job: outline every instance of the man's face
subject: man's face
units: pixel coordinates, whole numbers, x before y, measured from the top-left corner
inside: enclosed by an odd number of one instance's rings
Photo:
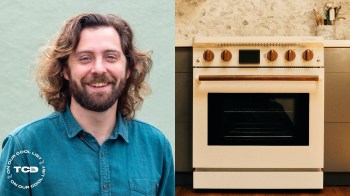
[[[72,103],[77,103],[84,108],[92,111],[101,112],[106,110],[115,104],[124,88],[126,80],[129,76],[129,71],[126,67],[127,61],[121,47],[120,39],[119,35],[115,29],[111,27],[99,27],[97,28],[87,28],[82,30],[77,48],[74,53],[69,56],[68,61],[68,68],[64,70],[64,77],[69,81],[70,91],[72,95]]]

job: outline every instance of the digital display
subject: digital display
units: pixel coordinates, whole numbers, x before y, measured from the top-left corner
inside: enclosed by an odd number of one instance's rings
[[[260,62],[260,50],[239,50],[239,64],[259,64]]]

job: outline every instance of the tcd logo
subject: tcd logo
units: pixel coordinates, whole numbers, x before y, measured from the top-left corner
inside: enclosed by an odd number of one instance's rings
[[[11,156],[7,162],[6,168],[7,178],[10,182],[10,183],[18,188],[23,189],[28,189],[33,188],[39,185],[42,181],[43,180],[46,173],[46,168],[44,164],[45,162],[44,160],[38,153],[29,151],[30,150],[21,150],[16,152]],[[30,176],[31,180],[29,181],[24,180],[23,182],[18,181],[18,182],[14,181],[17,179],[20,179],[25,176],[27,176],[28,173],[32,174]],[[21,166],[22,160],[25,158],[31,161],[26,164],[22,165]],[[29,164],[31,165],[26,165]]]
[[[20,167],[22,166],[14,166],[14,167],[16,171],[16,173],[22,172],[23,173],[29,173],[27,172],[32,173],[37,173],[39,171],[38,167],[32,166],[28,167],[26,166]]]

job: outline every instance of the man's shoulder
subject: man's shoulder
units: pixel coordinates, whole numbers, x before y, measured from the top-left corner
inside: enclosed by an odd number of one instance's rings
[[[10,131],[9,136],[14,137],[25,137],[29,135],[32,135],[33,133],[34,132],[46,129],[51,122],[59,118],[61,114],[60,112],[54,112],[50,114],[45,116],[31,121],[20,126],[16,128],[11,132]]]
[[[130,134],[134,134],[143,137],[149,138],[158,139],[162,140],[162,142],[167,142],[167,140],[163,132],[154,126],[148,123],[138,119],[131,119],[133,120],[129,120],[128,123],[129,135],[131,131],[132,133]]]
[[[135,128],[133,129],[141,130],[146,133],[153,134],[162,134],[162,133],[159,129],[152,125],[148,123],[138,119],[127,120],[128,128]]]

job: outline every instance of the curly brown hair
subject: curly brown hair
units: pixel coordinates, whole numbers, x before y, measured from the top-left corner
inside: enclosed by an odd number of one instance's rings
[[[68,66],[68,58],[76,49],[80,39],[80,34],[84,28],[113,27],[118,33],[120,37],[122,50],[126,57],[127,61],[127,67],[130,71],[130,76],[127,80],[124,90],[118,100],[118,109],[123,115],[130,119],[135,116],[135,110],[139,109],[143,102],[143,96],[150,92],[150,87],[145,81],[146,76],[149,74],[152,64],[150,52],[140,52],[134,45],[134,36],[130,26],[126,21],[121,18],[111,14],[107,15],[89,13],[85,13],[76,16],[66,21],[58,34],[44,49],[38,60],[38,68],[36,72],[36,80],[40,90],[40,95],[57,111],[64,112],[67,104],[70,102],[71,97],[69,89],[69,82],[63,76],[63,69]]]

